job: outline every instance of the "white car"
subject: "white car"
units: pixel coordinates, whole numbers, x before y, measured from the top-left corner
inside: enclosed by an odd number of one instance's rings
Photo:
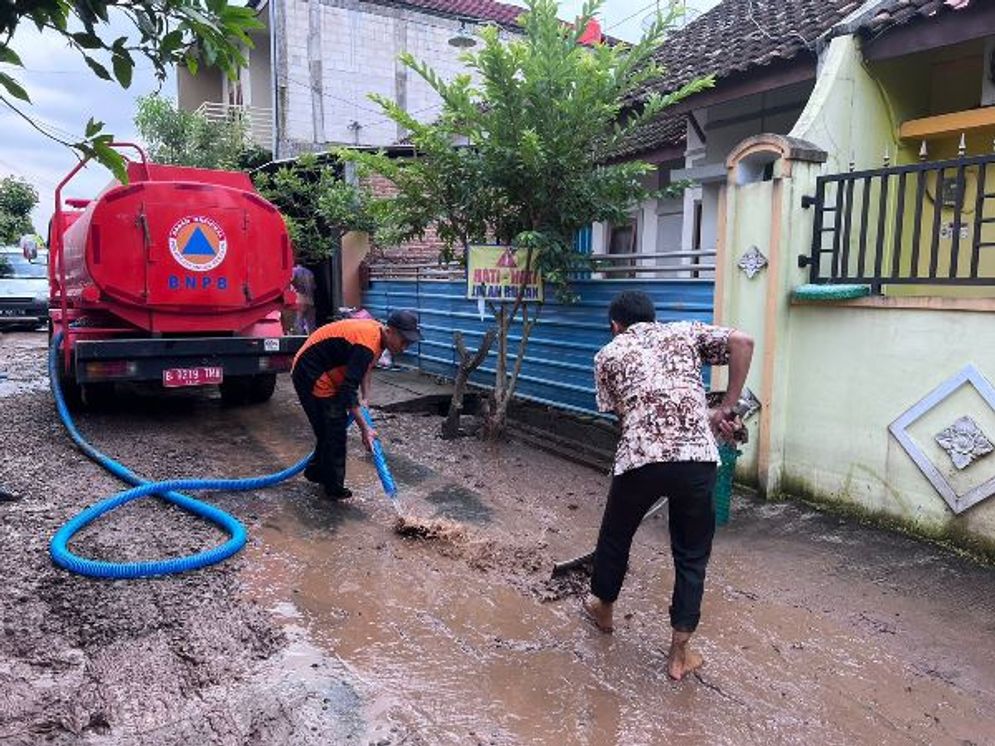
[[[40,251],[35,258],[27,259],[20,248],[12,246],[0,247],[0,325],[7,327],[13,325],[35,328],[46,325],[49,317],[49,291],[47,261],[48,257],[47,252]]]

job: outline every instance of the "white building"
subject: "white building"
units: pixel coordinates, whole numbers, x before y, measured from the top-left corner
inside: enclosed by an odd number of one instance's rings
[[[479,43],[473,32],[481,25],[492,23],[508,33],[514,33],[522,8],[490,0],[250,0],[265,27],[252,35],[256,46],[247,52],[248,63],[237,82],[231,83],[217,70],[202,70],[196,77],[183,70],[178,73],[179,105],[186,110],[200,110],[210,117],[223,117],[238,112],[248,116],[256,143],[272,150],[275,159],[311,150],[322,150],[333,144],[390,145],[406,136],[367,96],[372,93],[392,100],[420,120],[430,121],[440,109],[440,100],[428,85],[397,59],[405,51],[448,78],[467,70],[458,57],[466,47]]]

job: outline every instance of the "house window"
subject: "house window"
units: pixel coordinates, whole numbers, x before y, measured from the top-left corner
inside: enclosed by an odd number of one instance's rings
[[[633,254],[637,252],[638,221],[634,216],[629,223],[620,225],[611,225],[608,247],[608,255],[620,255]],[[635,266],[635,259],[629,258],[611,262],[610,266],[614,268]],[[616,272],[611,273],[608,277],[613,279],[632,278],[636,275],[632,272]]]
[[[703,215],[702,202],[699,198],[693,201],[693,217],[691,241],[691,249],[696,252],[702,250],[702,227]],[[692,266],[701,264],[701,258],[696,256],[691,259]],[[699,272],[695,269],[690,276],[697,278],[699,276]]]
[[[692,245],[691,247],[693,251],[699,251],[701,248],[702,222],[702,203],[700,199],[696,199],[693,203],[693,225],[691,241]]]
[[[637,221],[634,217],[629,223],[617,226],[613,225],[611,228],[608,250],[608,254],[625,254],[636,253]]]

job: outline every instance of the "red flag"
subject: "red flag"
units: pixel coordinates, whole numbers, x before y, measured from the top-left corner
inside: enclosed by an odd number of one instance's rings
[[[590,45],[594,45],[603,42],[603,34],[599,23],[596,18],[592,18],[585,29],[579,40],[579,44]]]

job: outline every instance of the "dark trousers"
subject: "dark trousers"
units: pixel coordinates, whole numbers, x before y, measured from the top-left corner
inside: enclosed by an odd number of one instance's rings
[[[312,395],[313,382],[295,372],[292,378],[298,398],[312,428],[316,442],[313,456],[305,472],[308,477],[322,483],[329,492],[337,492],[343,490],[345,478],[348,413],[343,403],[339,397],[322,398]]]
[[[717,464],[704,462],[651,463],[616,476],[612,480],[596,549],[591,587],[592,593],[604,602],[614,603],[619,595],[627,568],[633,536],[646,513],[660,497],[668,496],[670,535],[675,577],[670,614],[671,627],[678,631],[693,632],[698,625],[707,564],[710,556],[715,524],[713,493],[716,477]]]

